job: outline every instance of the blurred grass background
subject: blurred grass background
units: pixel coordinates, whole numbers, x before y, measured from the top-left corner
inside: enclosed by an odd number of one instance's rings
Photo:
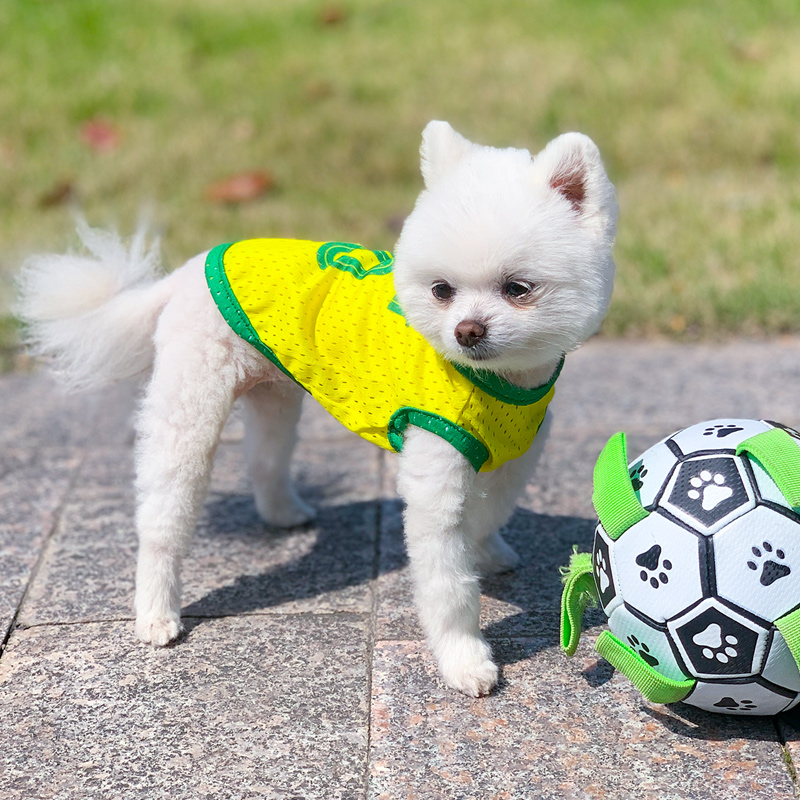
[[[421,186],[417,156],[421,130],[430,118],[447,119],[458,131],[481,143],[539,149],[560,132],[579,129],[597,141],[619,194],[621,213],[617,250],[618,280],[605,334],[704,337],[800,332],[800,5],[794,0],[452,0],[136,0],[3,0],[0,9],[0,208],[0,346],[12,347],[17,334],[8,313],[13,275],[26,253],[74,246],[72,207],[78,205],[92,223],[131,231],[142,205],[154,205],[168,267],[223,240],[265,235],[356,240],[389,250]],[[253,170],[272,174],[275,188],[248,203],[214,203],[207,198],[207,187],[220,179]],[[93,141],[86,124],[110,133],[110,141]]]

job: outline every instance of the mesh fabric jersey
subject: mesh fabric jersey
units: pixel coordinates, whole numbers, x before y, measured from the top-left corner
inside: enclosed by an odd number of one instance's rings
[[[490,372],[474,370],[444,360],[405,320],[395,297],[390,252],[367,250],[356,244],[275,239],[255,239],[215,247],[206,259],[206,279],[215,302],[232,329],[302,387],[347,428],[383,448],[401,451],[406,427],[413,424],[445,438],[465,456],[476,471],[490,471],[526,452],[542,424],[560,366],[545,386],[521,390]]]

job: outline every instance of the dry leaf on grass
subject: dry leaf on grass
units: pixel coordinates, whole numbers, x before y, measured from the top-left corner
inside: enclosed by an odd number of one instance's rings
[[[221,180],[208,185],[205,191],[205,198],[213,202],[232,204],[242,203],[254,200],[271,190],[274,185],[274,178],[270,173],[258,171],[248,171]]]
[[[324,25],[336,25],[346,20],[348,15],[346,9],[341,6],[335,5],[330,5],[322,8],[319,13],[319,20]]]
[[[119,145],[121,137],[119,129],[113,124],[108,121],[101,118],[94,118],[87,121],[82,124],[80,134],[83,141],[88,147],[96,152],[110,152],[116,149]]]
[[[56,183],[46,192],[39,198],[38,204],[40,208],[49,208],[61,205],[72,201],[76,196],[76,189],[74,183],[69,180],[63,180]]]

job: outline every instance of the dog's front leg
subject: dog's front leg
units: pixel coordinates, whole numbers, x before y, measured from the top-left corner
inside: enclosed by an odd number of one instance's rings
[[[497,683],[498,671],[491,657],[491,649],[481,634],[479,626],[480,596],[474,539],[464,513],[466,501],[475,484],[475,473],[466,458],[440,437],[418,428],[408,428],[401,456],[398,490],[405,501],[405,534],[414,586],[415,598],[422,625],[445,682],[452,687],[472,696],[486,695]]]

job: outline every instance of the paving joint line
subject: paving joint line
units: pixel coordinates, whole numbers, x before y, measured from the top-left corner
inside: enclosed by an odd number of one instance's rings
[[[782,754],[782,759],[788,771],[793,788],[795,796],[800,798],[800,785],[798,785],[798,777],[797,772],[788,742],[783,732],[781,722],[776,717],[773,721],[778,741],[780,745]]]
[[[372,737],[371,724],[372,720],[373,690],[373,669],[376,640],[377,616],[379,600],[378,584],[380,573],[381,550],[383,517],[385,499],[383,495],[383,486],[386,470],[386,453],[381,451],[379,455],[377,481],[378,487],[378,496],[376,505],[375,526],[375,544],[372,568],[372,584],[370,590],[372,600],[370,613],[368,619],[366,651],[366,736],[363,777],[364,797],[369,795]]]
[[[182,615],[180,620],[208,620],[227,619],[272,618],[277,617],[292,618],[304,616],[327,617],[369,617],[371,611],[352,611],[339,609],[331,611],[306,611],[274,613],[270,612],[226,613],[200,615],[202,614]],[[136,620],[134,616],[112,617],[74,620],[58,620],[35,622],[16,626],[15,630],[30,630],[38,628],[79,626],[81,625],[126,622],[132,623]]]
[[[17,624],[21,610],[30,594],[33,584],[38,576],[47,555],[51,548],[52,542],[61,524],[64,510],[67,504],[70,495],[75,487],[86,460],[88,454],[83,450],[78,464],[75,468],[64,492],[54,511],[52,523],[49,530],[45,536],[37,558],[32,568],[24,589],[17,604],[11,619],[0,643],[0,659],[1,659],[14,632],[18,628]],[[37,462],[41,454],[41,450],[36,458]]]

